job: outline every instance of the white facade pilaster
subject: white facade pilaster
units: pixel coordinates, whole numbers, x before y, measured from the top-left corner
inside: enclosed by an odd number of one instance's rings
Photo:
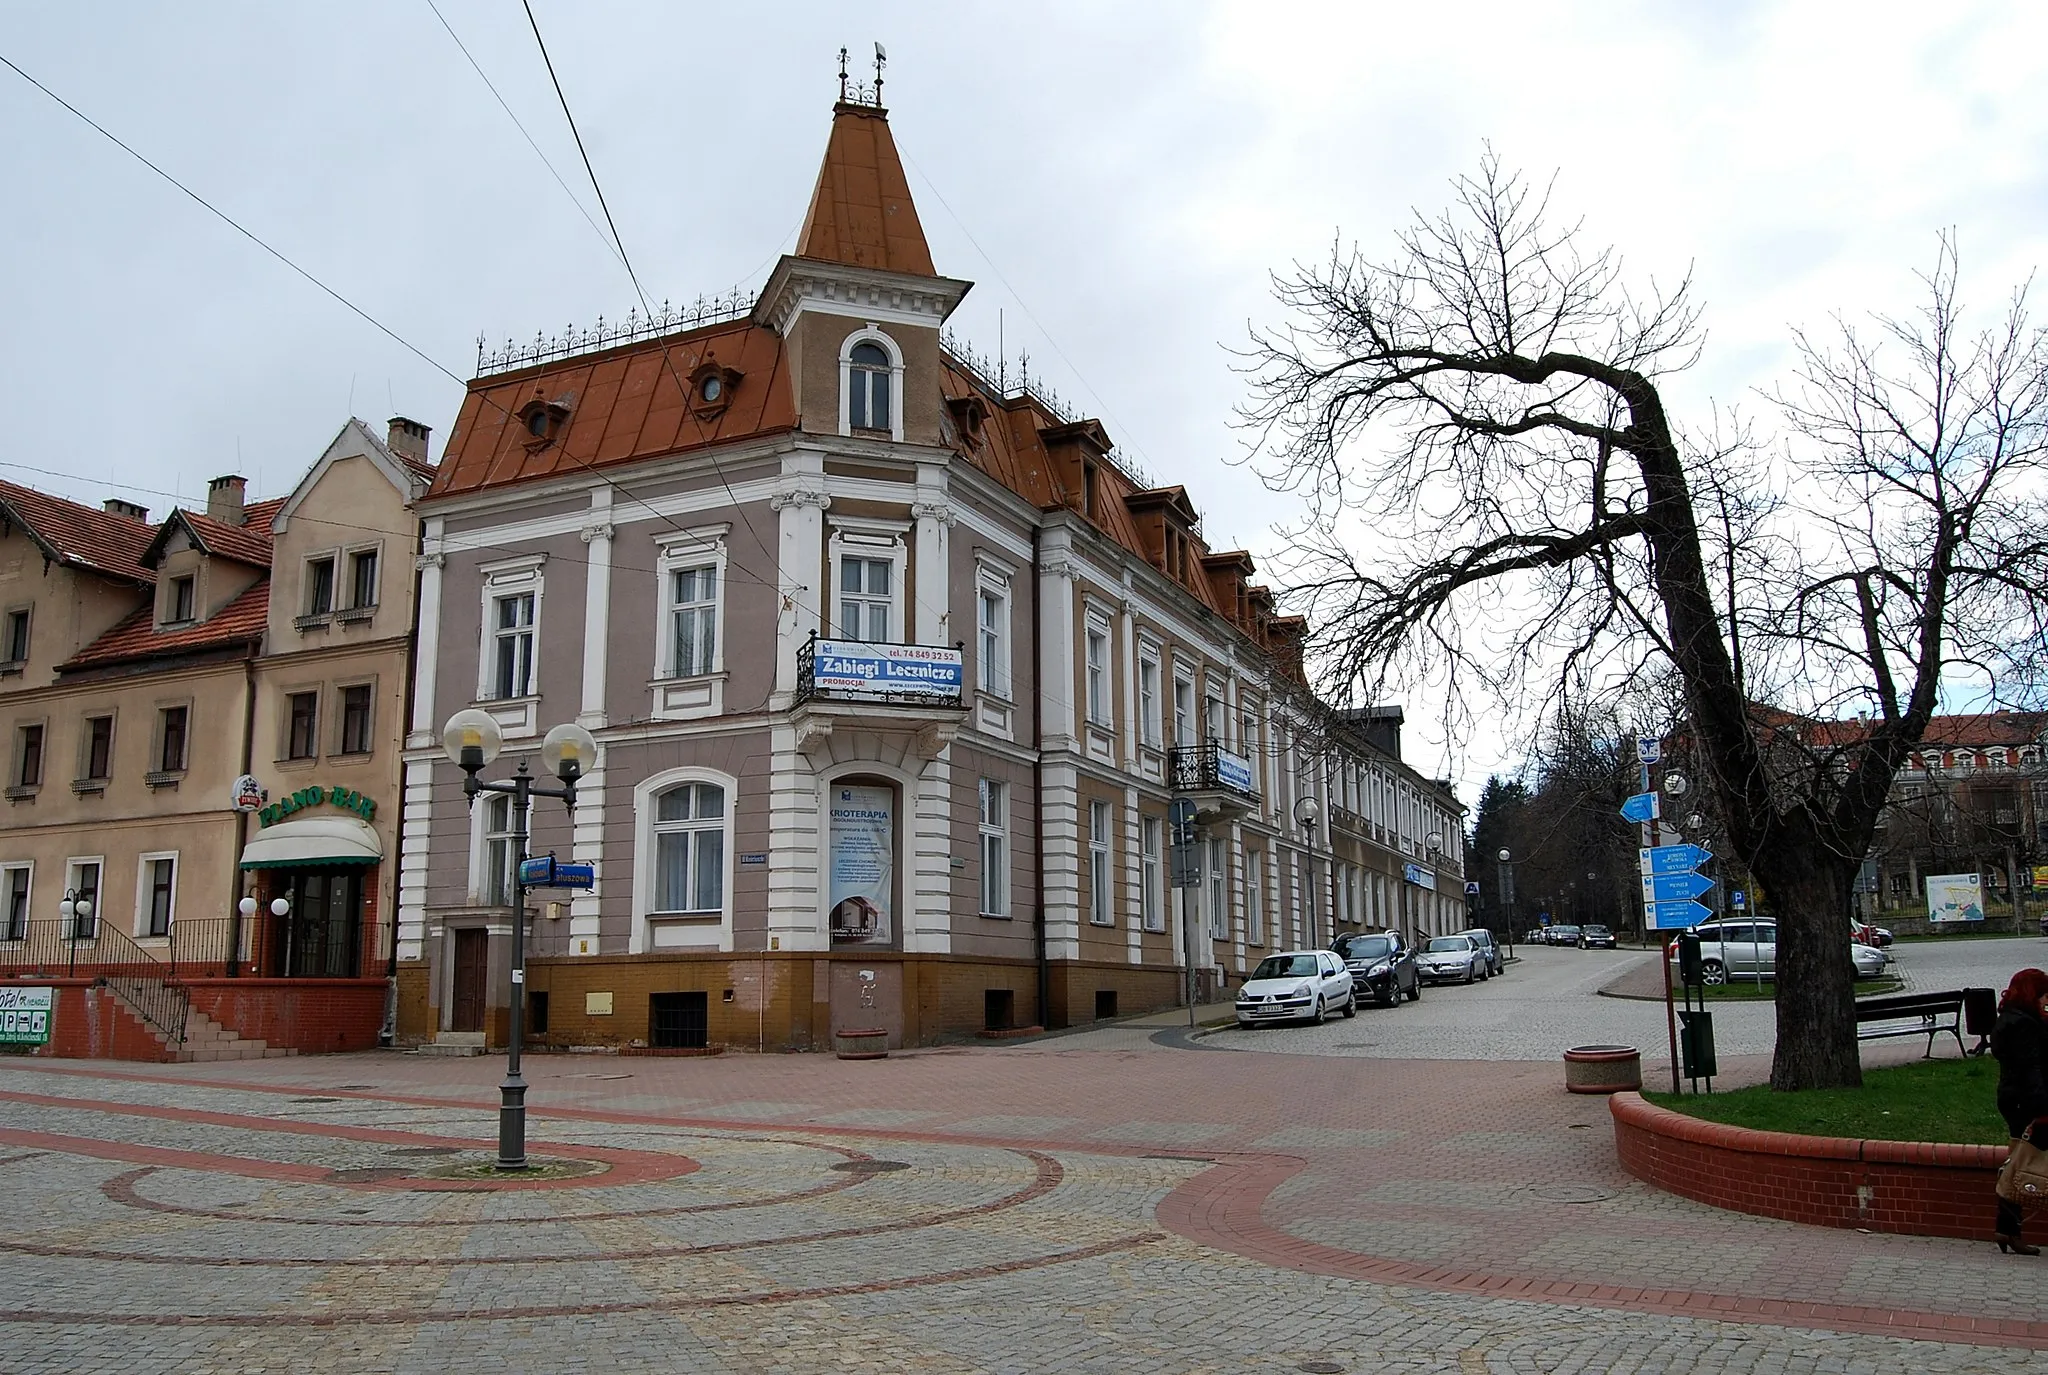
[[[607,724],[607,671],[609,647],[612,559],[615,528],[607,518],[611,501],[611,488],[602,486],[592,491],[593,521],[578,533],[588,549],[583,637],[581,700],[577,721],[587,729],[598,730]]]
[[[425,521],[422,536],[422,553],[415,558],[415,567],[420,576],[417,604],[417,628],[415,641],[413,693],[410,705],[411,719],[406,744],[408,748],[430,748],[439,741],[439,724],[434,715],[440,648],[441,609],[446,558],[440,548],[445,523],[438,517]]]

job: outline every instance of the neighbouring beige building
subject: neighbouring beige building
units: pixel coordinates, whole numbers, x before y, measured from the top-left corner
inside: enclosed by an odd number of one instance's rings
[[[239,475],[214,479],[205,512],[177,510],[153,524],[144,508],[113,498],[101,510],[0,482],[0,724],[6,745],[5,823],[0,842],[0,970],[78,981],[119,970],[126,1012],[151,1028],[167,1057],[206,1051],[357,1048],[374,1043],[385,1018],[398,821],[397,721],[406,686],[418,535],[411,505],[431,477],[424,426],[394,419],[389,446],[353,419],[287,496],[250,503]],[[83,1014],[58,1017],[58,1044],[80,1054]],[[141,1043],[95,1025],[93,1049]],[[237,782],[253,777],[270,806]]]

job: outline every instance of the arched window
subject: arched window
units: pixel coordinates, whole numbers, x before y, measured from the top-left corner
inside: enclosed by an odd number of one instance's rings
[[[713,913],[722,910],[726,813],[725,789],[714,783],[685,783],[660,793],[655,800],[654,841],[654,891],[651,911],[656,914]]]
[[[849,356],[848,381],[848,419],[851,429],[891,430],[891,363],[888,354],[874,342],[863,342],[853,348]]]

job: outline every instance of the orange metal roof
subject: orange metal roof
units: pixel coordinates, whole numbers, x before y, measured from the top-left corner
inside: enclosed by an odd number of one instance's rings
[[[260,642],[267,626],[269,578],[261,578],[212,617],[200,623],[169,630],[156,629],[153,606],[146,605],[97,638],[59,668],[60,672],[199,650]]]
[[[743,319],[472,381],[429,492],[433,496],[456,494],[670,454],[796,428],[797,418],[779,335]],[[724,408],[711,413],[691,408],[688,392],[690,375],[708,360],[739,375]],[[567,407],[566,423],[547,444],[535,442],[518,416],[535,399]]]
[[[59,563],[145,585],[154,584],[154,572],[143,564],[143,556],[157,534],[157,527],[145,521],[95,509],[10,482],[0,481],[0,515],[26,531],[43,549],[47,557]]]
[[[878,107],[842,102],[834,106],[834,119],[828,144],[795,256],[927,276],[937,276],[884,111]]]

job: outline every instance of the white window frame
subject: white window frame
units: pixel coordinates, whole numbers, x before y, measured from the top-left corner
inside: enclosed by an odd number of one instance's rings
[[[1198,743],[1196,732],[1199,723],[1196,714],[1197,685],[1194,672],[1176,665],[1173,681],[1174,735],[1171,743],[1176,747],[1189,748]]]
[[[649,903],[646,915],[653,920],[705,921],[722,918],[730,900],[725,878],[730,867],[725,858],[732,834],[731,789],[712,779],[685,779],[671,783],[650,793],[650,814],[646,822],[650,840],[646,855],[649,865]],[[687,886],[693,901],[702,883],[705,866],[700,864],[700,846],[696,837],[716,831],[719,837],[718,901],[715,906],[657,907],[660,887],[658,865],[660,838],[667,833],[690,836]],[[715,818],[694,817],[664,821],[659,816],[660,799],[681,789],[691,789],[694,807],[699,789],[716,788],[721,790],[721,814]]]
[[[732,949],[737,822],[740,794],[737,777],[714,769],[690,766],[658,772],[636,784],[632,793],[635,819],[632,876],[633,928],[629,944],[630,954],[658,949]],[[717,912],[654,915],[653,910],[655,891],[655,797],[683,784],[709,783],[725,790],[724,871],[721,880],[722,907]],[[657,929],[674,933],[679,943],[656,942],[654,933]]]
[[[674,682],[714,676],[725,672],[727,636],[725,622],[729,596],[727,536],[730,524],[687,530],[660,543],[656,565],[657,589],[656,660],[652,677],[658,682]],[[713,650],[710,664],[687,676],[676,673],[675,612],[680,609],[674,601],[674,576],[681,571],[711,568],[717,585],[713,603]]]
[[[1209,869],[1209,935],[1212,940],[1228,940],[1230,936],[1228,900],[1228,853],[1225,839],[1220,836],[1210,836],[1206,843],[1205,867]]]
[[[180,853],[175,850],[144,852],[138,856],[136,872],[136,899],[132,934],[137,941],[167,939],[177,917],[178,891],[181,876]],[[169,906],[166,914],[165,929],[161,934],[149,931],[153,890],[151,866],[158,861],[168,861],[172,864]]]
[[[87,918],[91,925],[91,935],[79,935],[78,940],[96,940],[100,923],[105,915],[103,910],[106,881],[106,864],[104,855],[68,857],[66,863],[66,892],[80,891],[80,868],[90,865],[96,869],[96,885],[91,891],[92,910]],[[70,931],[65,931],[65,938],[70,940]],[[72,923],[75,928],[77,919],[74,917]]]
[[[474,905],[494,907],[511,905],[515,896],[517,847],[515,842],[518,821],[512,796],[503,794],[484,794],[481,805],[474,809],[474,841],[472,851],[470,894]],[[491,854],[493,845],[501,841],[506,845],[506,863],[502,874],[494,875]],[[491,824],[492,812],[502,807],[506,819],[502,828],[494,828]],[[494,890],[498,881],[503,883],[502,895]]]
[[[1144,814],[1140,820],[1141,846],[1141,926],[1145,932],[1162,933],[1165,929],[1165,910],[1162,885],[1162,842],[1165,823],[1162,817]]]
[[[1007,701],[1012,699],[1012,657],[1011,653],[1012,591],[1010,574],[986,563],[978,563],[976,586],[976,649],[978,680],[980,691]],[[986,601],[991,599],[995,604],[992,624]]]
[[[1093,800],[1088,805],[1089,832],[1088,837],[1090,900],[1089,923],[1098,926],[1113,926],[1115,921],[1114,898],[1114,878],[1111,855],[1111,807],[1107,801]]]
[[[342,608],[341,598],[344,590],[346,572],[342,548],[336,547],[306,552],[301,564],[302,571],[299,614],[308,616],[329,615]],[[314,586],[313,568],[316,564],[326,562],[331,569],[328,605],[324,610],[315,610],[311,601],[311,593]]]
[[[851,354],[861,343],[876,343],[890,359],[891,386],[889,435],[894,442],[903,442],[904,385],[904,360],[902,350],[891,336],[880,329],[877,323],[870,321],[862,328],[847,335],[841,344],[838,356],[838,433],[843,436],[852,436],[850,400],[851,382]]]
[[[1162,657],[1160,645],[1141,638],[1138,649],[1138,690],[1140,739],[1143,745],[1156,749],[1162,745]]]
[[[373,610],[381,605],[382,582],[386,567],[382,541],[352,545],[344,551],[345,567],[337,566],[337,583],[334,610]],[[372,599],[366,602],[356,600],[356,564],[363,555],[370,555],[375,560],[375,572],[372,582]],[[341,604],[342,584],[345,575],[348,604]]]
[[[30,924],[34,919],[34,860],[0,863],[0,904],[11,903],[15,873],[26,873],[27,881],[23,893],[20,934],[16,936],[11,925],[12,913],[0,906],[0,941],[21,941],[26,939]]]
[[[1002,780],[980,778],[979,797],[980,916],[1006,919],[1010,914],[1010,873],[1008,856],[1009,788]]]
[[[911,522],[827,515],[831,533],[828,543],[826,623],[834,633],[826,638],[845,638],[844,626],[840,625],[842,558],[853,557],[889,562],[891,566],[890,600],[891,643],[911,644],[905,593],[907,558],[906,534],[911,530]],[[863,600],[876,600],[863,594]]]
[[[1244,854],[1244,884],[1247,944],[1262,945],[1265,939],[1262,886],[1264,878],[1263,867],[1263,852],[1255,849],[1247,849]]]
[[[1114,651],[1113,624],[1107,614],[1091,607],[1086,614],[1083,635],[1085,702],[1087,723],[1106,730],[1115,728],[1111,670]]]
[[[544,608],[544,563],[547,556],[543,553],[481,565],[480,624],[476,702],[521,702],[539,698],[540,647]],[[496,606],[498,599],[530,593],[533,599],[533,614],[529,631],[532,642],[526,693],[500,698],[494,694],[497,634]]]

